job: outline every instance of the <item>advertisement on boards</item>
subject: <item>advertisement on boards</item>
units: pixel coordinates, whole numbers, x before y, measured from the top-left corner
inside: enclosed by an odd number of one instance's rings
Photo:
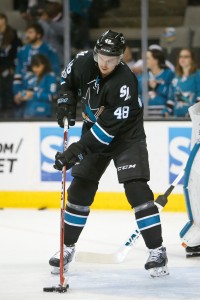
[[[62,152],[63,150],[63,131],[61,128],[57,127],[45,127],[41,126],[40,129],[40,171],[41,181],[44,182],[48,182],[61,181],[61,172],[56,170],[52,167],[55,159],[55,153],[58,152]],[[81,135],[81,127],[71,127],[68,133],[68,137],[67,144],[68,145],[79,140]],[[67,173],[67,180],[70,182],[72,179],[70,170],[68,170]]]
[[[190,153],[191,137],[192,129],[187,127],[169,127],[169,180],[170,185],[185,167]],[[179,183],[179,184],[183,184],[183,178],[182,178]]]
[[[56,152],[63,150],[63,129],[59,127],[53,122],[16,122],[8,123],[0,122],[0,190],[9,191],[57,191],[60,189],[61,173],[53,168],[54,159]],[[145,122],[145,126],[149,156],[151,179],[149,183],[155,193],[162,193],[169,186],[184,167],[187,161],[190,150],[191,126],[191,122]],[[102,178],[99,185],[99,191],[123,191],[123,184],[119,185],[115,168],[112,161]],[[81,123],[77,122],[76,126],[69,128],[68,145],[78,140],[81,134]],[[67,171],[67,180],[69,184],[72,179],[70,171]],[[181,184],[176,187],[176,192],[182,192],[182,186]]]

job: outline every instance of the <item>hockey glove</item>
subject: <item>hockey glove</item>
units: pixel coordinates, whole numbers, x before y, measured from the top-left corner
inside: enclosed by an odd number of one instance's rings
[[[61,152],[57,152],[55,156],[55,163],[53,167],[56,169],[61,171],[64,165],[65,167],[66,165],[66,170],[70,169],[74,164],[81,161],[87,153],[86,152],[84,146],[79,142],[77,142],[70,145],[67,150],[62,153]]]
[[[75,125],[76,115],[76,100],[72,92],[67,92],[61,96],[57,101],[57,121],[59,125],[59,126],[63,128],[64,126],[63,120],[65,116],[68,120],[68,122],[69,126],[73,126]]]

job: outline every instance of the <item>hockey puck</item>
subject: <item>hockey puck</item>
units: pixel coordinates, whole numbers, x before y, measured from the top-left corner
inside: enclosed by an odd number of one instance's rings
[[[46,207],[42,207],[38,208],[38,210],[46,210],[48,208]]]
[[[44,289],[43,287],[43,292],[54,292],[55,291],[55,287],[45,287]]]

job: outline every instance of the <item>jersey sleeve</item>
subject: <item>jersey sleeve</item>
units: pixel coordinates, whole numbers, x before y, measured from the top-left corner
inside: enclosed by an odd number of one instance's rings
[[[195,90],[196,94],[196,99],[195,100],[199,102],[200,100],[200,73],[199,69],[196,73],[195,79],[195,83],[196,91]]]
[[[22,78],[23,62],[22,64],[23,58],[23,49],[25,48],[19,48],[17,52],[16,60],[16,64],[14,77],[13,82],[13,92],[15,96],[22,88]]]
[[[45,83],[39,90],[39,91],[34,92],[34,95],[37,100],[45,102],[51,102],[53,98],[56,94],[56,77],[52,75],[46,75],[45,78]]]
[[[71,95],[71,104],[75,106],[76,107],[77,105],[79,89],[80,89],[80,79],[82,71],[82,65],[84,62],[85,58],[87,55],[88,51],[83,51],[85,52],[80,52],[64,69],[61,73],[60,84],[59,94],[62,96],[69,92],[69,95]]]
[[[49,51],[48,56],[51,63],[52,69],[54,72],[56,76],[58,76],[59,79],[60,73],[60,65],[58,56],[55,50],[50,47],[49,46]]]
[[[174,85],[173,80],[169,87],[168,95],[168,99],[174,101],[175,101],[175,97],[174,97],[176,89]],[[177,79],[174,80],[177,81]]]
[[[163,96],[161,97],[167,98],[167,97],[169,93],[169,88],[172,81],[174,77],[174,73],[171,70],[167,69],[166,69],[163,75],[163,79],[162,77],[163,82],[157,86],[155,90],[158,96]]]

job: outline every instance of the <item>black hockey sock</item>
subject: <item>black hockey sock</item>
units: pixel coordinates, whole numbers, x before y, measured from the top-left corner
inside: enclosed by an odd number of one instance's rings
[[[159,212],[158,213],[158,209],[154,204],[154,206],[147,209],[145,209],[135,213],[136,218],[138,226],[143,237],[144,241],[146,245],[149,249],[154,249],[161,246],[162,244],[162,232],[161,228]]]
[[[64,244],[67,245],[71,245],[76,243],[85,225],[90,211],[83,211],[77,210],[73,208],[67,206],[66,211],[65,209],[64,223],[65,221],[64,228]]]

